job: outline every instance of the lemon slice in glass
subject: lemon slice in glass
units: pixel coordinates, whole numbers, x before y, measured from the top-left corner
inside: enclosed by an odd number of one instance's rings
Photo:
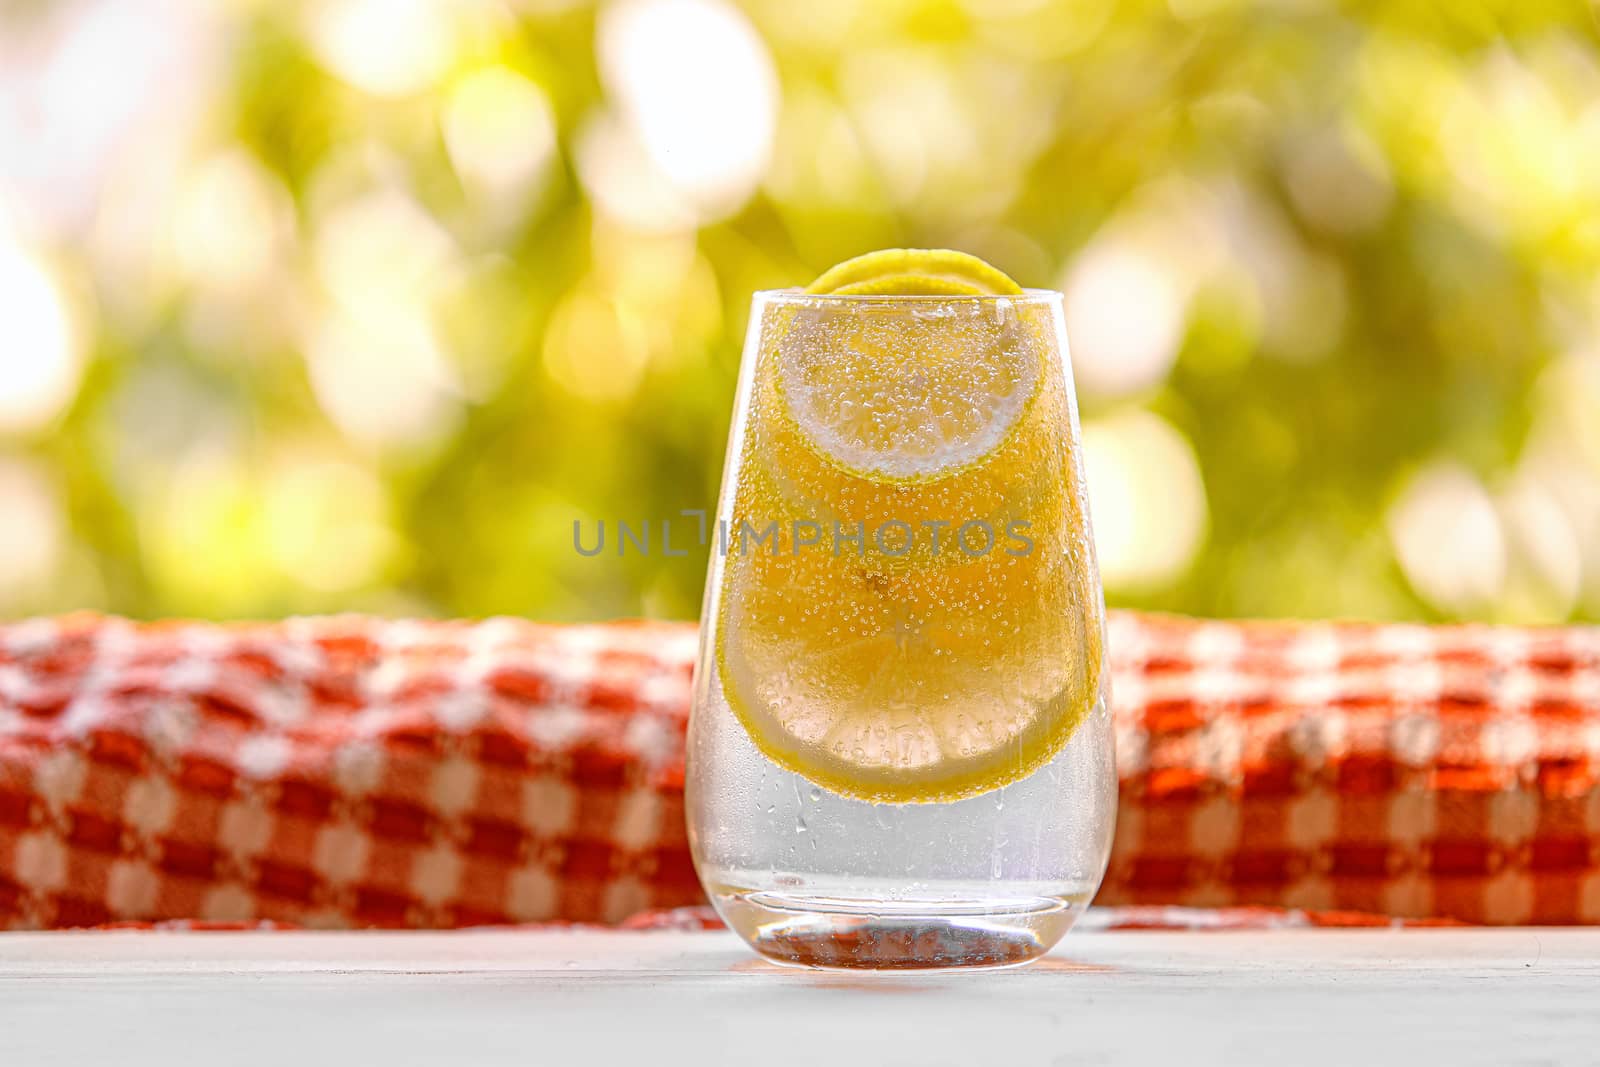
[[[1040,347],[1008,305],[981,309],[979,314],[953,313],[947,301],[904,302],[890,315],[867,300],[854,315],[833,308],[799,309],[791,318],[770,370],[779,417],[791,417],[802,439],[847,473],[888,481],[911,481],[945,476],[996,450],[1021,418],[1040,383]],[[806,290],[817,295],[991,297],[1023,294],[1014,281],[980,259],[948,250],[885,250],[852,259],[826,272]]]
[[[864,572],[822,553],[787,557],[762,554],[731,557],[717,650],[719,677],[730,705],[759,749],[780,765],[847,797],[889,803],[952,801],[1002,786],[1030,774],[1059,750],[1096,703],[1099,673],[1099,616],[1079,602],[1079,588],[1063,572],[1076,565],[1065,557],[1041,555],[901,575]]]
[[[1055,754],[1095,706],[1100,684],[1103,612],[1084,515],[1059,351],[1055,351],[1048,307],[961,299],[1021,291],[995,268],[954,252],[893,251],[856,259],[828,272],[812,287],[861,296],[857,308],[799,304],[760,344],[750,431],[744,436],[731,525],[823,520],[879,524],[896,519],[920,530],[926,520],[986,520],[988,528],[960,548],[953,524],[936,559],[924,550],[888,560],[832,551],[831,531],[809,548],[730,545],[720,589],[715,652],[719,682],[730,707],[758,748],[776,763],[845,796],[892,803],[949,801],[987,791],[1030,774]],[[898,295],[926,296],[967,285],[955,300],[894,301]],[[1022,541],[998,524],[1008,516],[1026,519]]]

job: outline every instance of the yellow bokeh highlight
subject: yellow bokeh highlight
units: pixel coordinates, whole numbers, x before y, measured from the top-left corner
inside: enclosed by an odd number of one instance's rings
[[[602,404],[619,403],[633,397],[642,383],[649,356],[648,328],[627,306],[609,295],[588,289],[572,292],[557,306],[546,333],[543,354],[543,368],[556,385],[576,399]]]

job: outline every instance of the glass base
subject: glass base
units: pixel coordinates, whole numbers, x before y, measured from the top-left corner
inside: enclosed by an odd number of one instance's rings
[[[714,903],[727,924],[767,959],[783,965],[823,969],[892,971],[946,969],[987,969],[1019,966],[1041,957],[1060,940],[1086,907],[1089,894],[973,900],[875,901],[771,891],[726,891],[713,894]]]

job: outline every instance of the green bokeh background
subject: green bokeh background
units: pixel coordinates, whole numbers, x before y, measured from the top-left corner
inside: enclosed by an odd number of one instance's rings
[[[1027,285],[1067,288],[1084,414],[1118,567],[1107,570],[1111,603],[1211,615],[1551,621],[1600,618],[1600,37],[1593,7],[1550,0],[1356,3],[1222,0],[946,0],[399,4],[377,17],[352,2],[208,5],[151,23],[168,49],[89,166],[47,124],[5,144],[10,249],[47,278],[73,332],[64,385],[42,400],[0,404],[0,525],[0,615],[92,608],[143,616],[241,617],[338,610],[581,619],[697,615],[706,556],[582,558],[572,549],[572,523],[666,518],[714,504],[751,291],[803,283],[834,261],[879,246],[954,246],[985,256]],[[73,34],[117,37],[112,5],[0,5],[5,37],[33,59],[3,90],[17,114],[78,93],[83,115],[118,106],[118,74],[82,62],[49,80]],[[50,355],[26,327],[0,340],[0,398]],[[655,92],[710,92],[704,113],[663,117]]]

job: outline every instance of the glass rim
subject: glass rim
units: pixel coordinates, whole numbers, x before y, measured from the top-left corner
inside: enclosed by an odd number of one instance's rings
[[[1060,290],[1025,287],[1020,294],[811,294],[799,286],[754,291],[752,297],[753,303],[768,303],[822,305],[833,304],[841,306],[870,304],[891,305],[986,305],[1010,304],[1027,305],[1061,303],[1064,298]]]

